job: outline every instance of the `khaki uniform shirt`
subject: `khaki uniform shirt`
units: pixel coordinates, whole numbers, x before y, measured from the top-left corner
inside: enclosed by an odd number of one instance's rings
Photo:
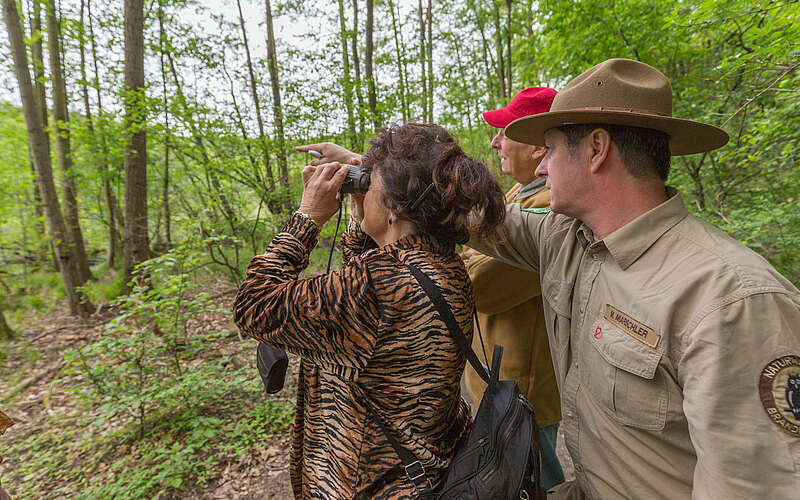
[[[462,255],[473,286],[478,319],[484,342],[482,347],[480,336],[473,335],[472,347],[480,359],[485,351],[489,356],[495,344],[504,346],[500,378],[516,380],[522,393],[533,404],[537,421],[541,428],[561,421],[560,402],[548,342],[538,273],[518,268],[486,255]],[[486,384],[468,363],[465,372],[465,384],[472,401],[477,403],[481,401]],[[549,206],[549,189],[545,188],[519,201],[521,208],[540,208]],[[518,183],[505,195],[506,203],[513,203],[517,197],[521,187]]]
[[[766,261],[713,226],[689,215],[678,193],[668,188],[669,200],[599,241],[582,221],[552,213],[544,215],[522,211],[517,203],[507,206],[508,240],[492,247],[471,241],[473,248],[542,273],[544,307],[554,364],[561,394],[566,443],[575,465],[576,480],[585,495],[596,498],[799,498],[800,490],[800,292]]]

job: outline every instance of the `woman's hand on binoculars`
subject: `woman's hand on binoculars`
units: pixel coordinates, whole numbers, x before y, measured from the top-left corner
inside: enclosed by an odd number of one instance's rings
[[[361,156],[348,150],[343,147],[331,142],[309,144],[295,147],[295,151],[307,153],[310,149],[319,152],[323,156],[310,162],[312,166],[316,166],[332,162],[337,162],[357,165],[361,165]]]
[[[328,163],[317,166],[307,165],[302,172],[304,188],[299,211],[309,215],[320,227],[333,216],[339,208],[340,204],[339,189],[347,174],[349,167],[336,163]]]

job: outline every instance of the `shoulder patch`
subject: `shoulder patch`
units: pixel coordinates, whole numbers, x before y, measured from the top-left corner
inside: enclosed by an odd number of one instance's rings
[[[759,395],[768,417],[783,430],[795,437],[800,437],[800,356],[794,355],[786,355],[772,361],[762,369],[759,380]]]
[[[550,208],[544,207],[542,208],[537,208],[521,209],[521,211],[526,212],[538,214],[546,214],[550,212]]]

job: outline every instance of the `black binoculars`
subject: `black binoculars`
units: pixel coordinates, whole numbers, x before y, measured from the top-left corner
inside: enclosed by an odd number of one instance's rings
[[[360,166],[354,165],[346,165],[350,167],[347,175],[340,188],[340,192],[344,194],[365,194],[369,188],[370,182],[370,177]]]

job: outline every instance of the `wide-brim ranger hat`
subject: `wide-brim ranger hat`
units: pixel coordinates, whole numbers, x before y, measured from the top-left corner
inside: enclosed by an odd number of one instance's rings
[[[517,119],[525,116],[532,115],[549,111],[552,103],[557,91],[551,88],[543,87],[529,87],[524,89],[515,95],[507,106],[503,108],[483,112],[482,115],[485,121],[494,128],[505,128],[508,124]]]
[[[515,141],[536,145],[544,145],[544,133],[549,129],[570,124],[608,124],[640,127],[662,131],[670,135],[670,152],[676,156],[704,152],[719,148],[728,142],[728,134],[720,128],[694,121],[672,117],[672,88],[666,76],[654,68],[642,62],[626,59],[610,59],[591,68],[571,81],[555,96],[550,111],[517,119],[506,126],[505,135]]]

